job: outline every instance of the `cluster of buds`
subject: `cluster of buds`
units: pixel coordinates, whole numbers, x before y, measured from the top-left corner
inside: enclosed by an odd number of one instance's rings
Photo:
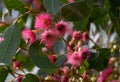
[[[14,58],[13,61],[13,65],[14,73],[18,76],[15,78],[17,81],[18,82],[22,82],[23,78],[24,80],[24,75],[22,75],[18,73],[15,72],[18,70],[19,70],[23,72],[24,72],[23,69],[22,63]]]

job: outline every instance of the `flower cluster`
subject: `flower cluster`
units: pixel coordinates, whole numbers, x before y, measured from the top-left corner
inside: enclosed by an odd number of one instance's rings
[[[48,13],[41,13],[36,16],[35,23],[34,28],[35,26],[35,30],[28,29],[24,29],[22,32],[22,36],[24,40],[28,42],[29,45],[31,45],[37,40],[39,40],[43,45],[44,43],[44,47],[41,49],[43,53],[49,52],[50,50],[50,55],[49,53],[48,57],[53,64],[55,64],[59,56],[56,53],[54,49],[55,44],[58,40],[62,40],[66,45],[67,49],[65,53],[67,57],[66,60],[62,66],[60,67],[59,68],[57,73],[50,75],[49,75],[44,79],[48,80],[51,79],[58,82],[73,82],[82,81],[85,77],[85,81],[90,81],[90,80],[94,82],[96,81],[99,82],[103,82],[107,81],[107,78],[113,73],[114,69],[112,66],[109,68],[103,71],[101,74],[97,75],[96,74],[96,78],[98,75],[98,79],[94,78],[94,76],[90,76],[90,73],[88,73],[88,69],[85,63],[86,62],[88,62],[88,58],[89,60],[92,56],[92,52],[93,53],[91,49],[86,45],[89,39],[88,31],[83,31],[85,32],[73,30],[74,25],[70,22],[64,21],[65,20],[60,20],[56,22],[54,20],[52,16]],[[80,76],[79,71],[79,70],[83,69],[84,67],[86,71],[82,72]],[[114,64],[113,60],[112,58],[109,62],[109,64]],[[69,40],[65,39],[66,36],[69,37]],[[16,62],[16,65],[17,65],[18,62]],[[16,69],[16,66],[15,67],[14,65],[15,69]]]

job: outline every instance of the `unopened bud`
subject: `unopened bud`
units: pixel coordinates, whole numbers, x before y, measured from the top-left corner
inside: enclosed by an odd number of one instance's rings
[[[25,77],[21,75],[20,74],[17,78],[17,82],[22,82],[23,78]]]
[[[43,47],[42,50],[43,53],[48,52],[48,49],[45,47]]]
[[[49,76],[45,77],[45,80],[53,80],[52,76],[48,75]]]
[[[91,81],[94,82],[96,82],[97,79],[94,75],[92,78],[91,76]]]
[[[109,64],[111,65],[115,63],[116,59],[116,58],[113,57],[109,59]]]
[[[61,81],[62,82],[68,82],[68,77],[66,76],[62,76]]]
[[[113,45],[113,49],[116,49],[114,50],[118,49],[118,45]]]
[[[21,62],[15,59],[13,59],[13,66],[14,70],[19,69],[19,70],[23,70],[23,68]]]
[[[86,32],[85,31],[82,35],[82,41],[84,42],[88,41],[89,37],[88,33]]]
[[[56,60],[56,56],[52,55],[50,55],[48,56],[52,63],[55,63],[57,59]]]

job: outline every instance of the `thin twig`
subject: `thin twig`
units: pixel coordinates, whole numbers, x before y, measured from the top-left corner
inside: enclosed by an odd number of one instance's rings
[[[89,37],[89,40],[93,42],[92,43],[96,44],[94,45],[98,47],[96,48],[99,48],[99,45],[95,42],[94,41],[94,40]]]
[[[61,38],[69,48],[73,51],[75,50],[72,48],[71,47],[63,37],[61,37]]]

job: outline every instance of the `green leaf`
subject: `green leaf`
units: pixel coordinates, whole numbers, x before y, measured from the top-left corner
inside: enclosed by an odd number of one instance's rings
[[[84,73],[86,70],[87,69],[83,66],[81,66],[79,71],[78,72],[80,75]]]
[[[3,0],[4,3],[10,14],[11,14],[12,10],[12,9],[17,10],[21,13],[24,14],[25,12],[25,8],[23,2],[20,0]]]
[[[99,28],[100,23],[101,25],[103,20],[104,15],[103,11],[104,12],[100,7],[94,7],[91,14],[90,19],[91,22],[94,22]]]
[[[1,43],[0,44],[0,62],[4,63],[8,65],[12,62],[12,57],[15,55],[20,43],[21,39],[21,33],[17,23],[16,23],[14,24],[13,24],[5,30],[3,36],[5,40]]]
[[[51,62],[49,58],[48,59],[48,55],[42,54],[40,48],[41,50],[41,45],[39,43],[41,42],[37,41],[39,42],[36,42],[30,46],[29,53],[32,60],[34,64],[43,70],[51,73],[55,73],[57,70],[57,66]]]
[[[23,67],[30,71],[33,69],[34,65],[29,56],[25,54],[24,54],[21,52],[20,52],[16,55],[16,59],[20,61],[22,63]]]
[[[0,67],[0,82],[5,82],[6,78],[7,78],[8,72],[5,68]]]
[[[63,65],[66,61],[67,60],[67,56],[65,55],[61,55],[57,60],[55,64],[59,67]]]
[[[0,32],[4,32],[4,30],[10,25],[8,24],[3,24],[1,21],[0,23]]]
[[[84,19],[82,18],[85,18],[89,16],[91,12],[91,8],[88,6],[86,2],[75,2],[73,3],[72,3],[65,5],[61,8],[61,16],[65,18],[65,20],[74,21],[79,21]]]
[[[89,17],[87,18],[83,18],[83,20],[77,21],[74,22],[75,28],[77,30],[79,30],[84,31],[88,24]]]
[[[55,45],[54,48],[55,53],[58,54],[64,54],[66,51],[66,43],[65,45],[64,41],[60,40],[58,40]]]
[[[62,4],[63,3],[59,0],[43,0],[43,3],[46,9],[50,12],[55,14],[58,13]]]
[[[24,82],[40,82],[37,76],[36,76],[32,74],[27,74],[26,76],[25,74],[25,78],[21,81]]]
[[[115,29],[119,37],[120,37],[120,22],[117,16],[116,16],[111,12],[110,11],[110,15],[111,21],[112,21],[114,26],[115,26]]]
[[[120,10],[120,0],[110,0],[110,4],[111,6],[109,12],[110,17],[112,22],[113,22],[113,24],[115,27],[115,29],[119,37],[120,37],[120,20],[119,16]]]
[[[90,66],[89,67],[97,70],[100,71],[107,67],[109,58],[110,58],[110,50],[106,48],[102,48],[100,49],[99,50],[99,57],[97,59],[93,61],[89,61]]]

